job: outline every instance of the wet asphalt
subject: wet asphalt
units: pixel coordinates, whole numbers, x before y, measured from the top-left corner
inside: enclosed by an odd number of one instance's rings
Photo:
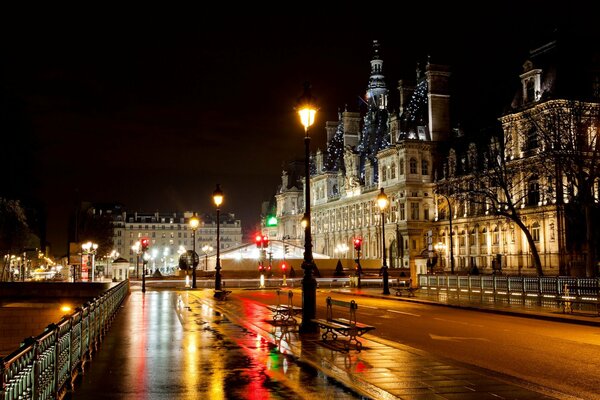
[[[363,336],[363,351],[346,350],[337,342],[323,342],[319,334],[299,335],[297,325],[273,324],[269,310],[260,301],[251,301],[236,296],[236,290],[224,301],[213,300],[211,289],[184,290],[168,289],[157,290],[149,289],[145,294],[133,287],[102,343],[69,398],[76,399],[352,399],[548,399],[552,397],[463,366],[440,361],[431,354],[379,339],[373,335]],[[377,296],[376,291],[364,291],[358,295]]]

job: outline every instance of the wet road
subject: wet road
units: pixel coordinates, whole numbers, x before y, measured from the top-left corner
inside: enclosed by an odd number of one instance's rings
[[[102,344],[77,387],[72,399],[311,399],[315,398],[340,399],[361,398],[305,364],[300,364],[290,355],[281,353],[274,345],[257,335],[231,323],[211,306],[213,300],[207,291],[149,291],[144,294],[135,290],[124,304]]]

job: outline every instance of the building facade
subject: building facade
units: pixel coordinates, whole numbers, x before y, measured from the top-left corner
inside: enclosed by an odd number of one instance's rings
[[[556,42],[533,50],[520,76],[521,86],[506,114],[500,117],[500,131],[483,141],[454,128],[450,118],[450,72],[447,66],[428,63],[423,72],[417,69],[415,82],[399,81],[399,106],[397,110],[389,110],[379,46],[375,41],[370,77],[365,97],[367,109],[364,115],[346,110],[340,113],[338,121],[326,123],[328,146],[325,154],[317,152],[313,160],[315,172],[311,177],[311,202],[313,246],[316,251],[333,257],[337,244],[350,244],[355,236],[363,239],[362,257],[382,260],[383,242],[389,267],[411,267],[422,273],[433,269],[460,272],[502,272],[525,274],[574,274],[582,259],[598,259],[592,248],[598,238],[593,236],[585,249],[578,248],[571,237],[576,234],[567,204],[576,200],[581,183],[574,182],[576,174],[556,167],[562,160],[547,150],[556,147],[543,138],[553,132],[556,137],[558,126],[551,126],[551,109],[573,114],[573,93],[568,96],[557,88],[557,82],[564,83],[567,79],[556,79],[561,72],[552,61],[562,57]],[[575,148],[573,152],[589,161],[579,171],[590,176],[588,203],[591,216],[598,216],[598,134],[600,107],[597,89],[596,97],[586,96],[586,150]],[[304,209],[301,179],[291,183],[285,171],[277,194],[278,236],[292,235],[300,240],[303,232],[299,225]],[[508,173],[505,191],[498,181],[490,155],[494,149],[503,151],[495,156]],[[381,188],[391,201],[382,213],[375,202]],[[382,218],[385,225],[385,238],[381,237]],[[537,251],[539,262],[532,255],[532,245]],[[593,76],[599,88],[598,73]]]
[[[132,265],[136,265],[136,255],[132,248],[141,238],[146,237],[150,239],[150,257],[149,266],[154,270],[158,269],[164,272],[170,272],[178,267],[178,260],[181,253],[193,249],[193,233],[188,220],[195,214],[192,212],[156,213],[124,212],[113,216],[114,236],[113,240],[114,246],[121,256],[128,260]],[[196,243],[196,251],[202,260],[203,253],[202,248],[206,245],[212,247],[207,256],[216,255],[217,243],[217,233],[216,216],[206,215],[199,215],[200,224],[195,233]],[[220,218],[220,247],[221,251],[242,245],[242,232],[241,221],[232,214],[221,213]]]

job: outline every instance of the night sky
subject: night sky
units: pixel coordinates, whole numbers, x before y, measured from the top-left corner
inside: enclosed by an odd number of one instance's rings
[[[304,81],[309,80],[321,107],[311,147],[325,149],[325,120],[336,120],[338,106],[355,112],[368,82],[372,39],[379,39],[392,106],[397,107],[397,80],[414,78],[417,61],[423,64],[429,54],[433,63],[448,63],[453,69],[454,118],[467,126],[490,125],[512,98],[529,46],[553,28],[576,25],[585,32],[586,26],[580,18],[593,12],[573,5],[571,10],[547,11],[543,1],[528,1],[526,10],[510,2],[495,7],[486,2],[485,10],[471,9],[479,17],[451,16],[448,8],[437,12],[406,8],[401,12],[365,9],[361,16],[336,14],[312,18],[232,16],[222,12],[191,13],[184,10],[157,11],[154,15],[84,12],[80,16],[4,14],[0,73],[0,128],[4,161],[0,174],[0,195],[38,201],[48,215],[47,237],[56,256],[66,253],[67,216],[78,195],[83,201],[123,203],[128,210],[213,212],[211,193],[219,182],[225,194],[223,209],[241,218],[245,231],[251,231],[259,220],[261,201],[270,200],[277,190],[284,161],[303,158],[303,131],[293,110]]]

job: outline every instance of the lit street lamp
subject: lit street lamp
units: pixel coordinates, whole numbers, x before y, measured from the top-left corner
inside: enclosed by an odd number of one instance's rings
[[[213,251],[213,247],[207,244],[202,247],[202,251],[204,252],[205,256],[205,271],[209,270],[208,269],[208,254]]]
[[[382,240],[382,257],[383,263],[382,267],[383,283],[383,294],[390,294],[389,288],[386,255],[385,236],[385,217],[384,212],[389,204],[389,200],[387,196],[384,192],[384,188],[381,188],[381,190],[377,197],[377,203],[381,212],[381,218]]]
[[[316,280],[313,275],[313,271],[315,268],[312,252],[311,221],[310,196],[310,143],[309,128],[314,123],[317,110],[315,101],[310,92],[310,85],[307,81],[304,85],[304,93],[298,100],[297,111],[305,131],[305,212],[303,221],[304,225],[304,236],[305,244],[304,259],[302,265],[304,272],[304,276],[302,280],[302,322],[299,330],[302,333],[313,333],[318,332],[318,326],[312,321],[316,316]]]
[[[141,245],[140,241],[136,241],[134,245],[131,246],[131,250],[136,254],[136,278],[140,279],[139,278],[139,262],[141,251]]]
[[[196,230],[198,227],[200,222],[198,218],[194,214],[189,221],[190,226],[192,230],[193,247],[192,264],[192,289],[196,289],[196,268],[197,264],[196,245]]]
[[[91,272],[92,270],[91,280],[93,283],[95,276],[94,277],[95,271],[95,255],[99,245],[90,241],[89,242],[82,244],[83,255],[84,254],[88,256],[88,258],[91,254],[92,263],[91,261]]]
[[[439,242],[434,245],[434,248],[438,253],[439,254],[440,266],[443,270],[444,267],[443,262],[443,257],[445,257],[445,252],[446,246],[447,245],[442,242]]]
[[[216,255],[215,278],[215,291],[221,291],[221,276],[220,271],[221,269],[220,260],[220,206],[223,201],[223,193],[218,183],[215,190],[213,193],[213,201],[216,206],[217,226],[217,237],[216,241],[217,251]],[[215,293],[215,297],[219,297],[221,296],[220,292],[219,294]]]

